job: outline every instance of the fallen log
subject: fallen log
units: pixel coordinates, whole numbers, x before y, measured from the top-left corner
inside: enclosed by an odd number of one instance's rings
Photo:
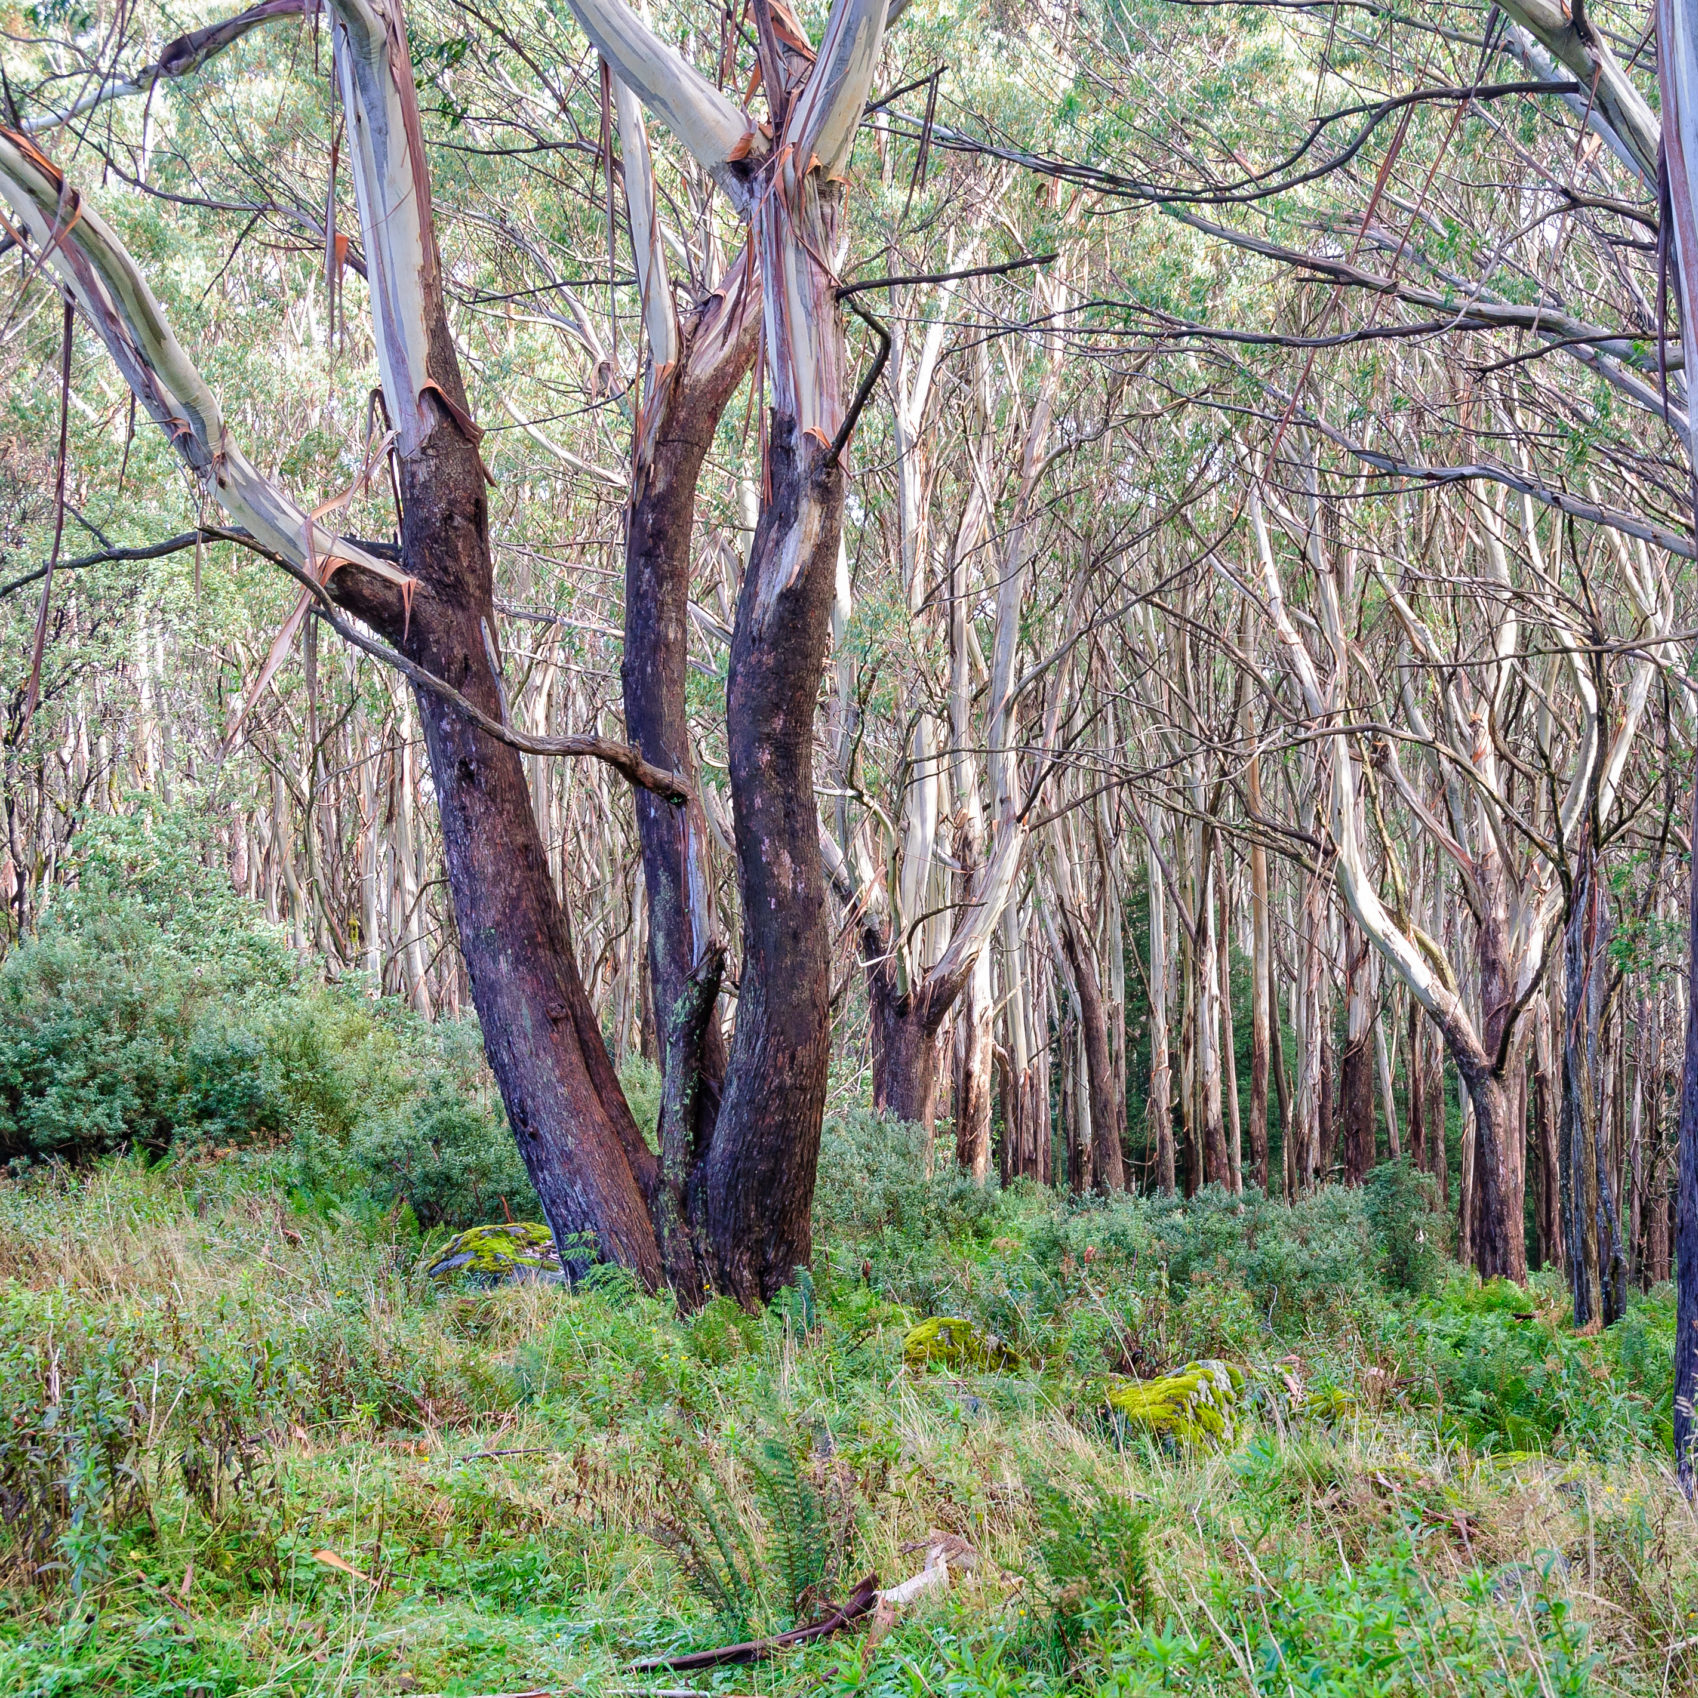
[[[695,1669],[762,1660],[780,1651],[791,1649],[831,1635],[870,1613],[878,1596],[878,1578],[875,1572],[865,1577],[843,1604],[831,1608],[816,1622],[769,1637],[697,1652],[640,1659],[628,1665],[628,1671],[634,1673],[662,1669]]]

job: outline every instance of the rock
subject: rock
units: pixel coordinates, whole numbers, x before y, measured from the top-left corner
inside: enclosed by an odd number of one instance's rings
[[[430,1278],[442,1281],[456,1274],[470,1275],[483,1283],[516,1283],[528,1280],[556,1281],[565,1278],[560,1258],[548,1227],[531,1221],[476,1226],[457,1235],[435,1257],[427,1269]]]
[[[1230,1442],[1234,1431],[1237,1400],[1246,1380],[1241,1368],[1214,1358],[1190,1363],[1176,1373],[1149,1380],[1123,1382],[1112,1387],[1107,1394],[1108,1405],[1129,1424],[1189,1445]]]
[[[984,1332],[968,1320],[952,1317],[930,1317],[909,1329],[903,1341],[903,1360],[909,1367],[922,1367],[935,1364],[958,1368],[993,1370],[1019,1366],[1019,1357],[996,1335]]]

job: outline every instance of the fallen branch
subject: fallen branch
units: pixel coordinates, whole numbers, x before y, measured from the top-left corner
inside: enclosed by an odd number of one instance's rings
[[[780,1651],[794,1648],[834,1634],[855,1621],[870,1614],[878,1597],[878,1578],[875,1572],[866,1576],[845,1603],[832,1609],[817,1622],[773,1636],[698,1652],[641,1659],[626,1666],[631,1673],[662,1669],[694,1669],[762,1660]]]

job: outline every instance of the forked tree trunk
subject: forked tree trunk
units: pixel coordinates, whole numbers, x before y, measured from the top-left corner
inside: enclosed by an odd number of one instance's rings
[[[743,926],[737,1021],[712,1142],[698,1166],[697,1216],[720,1288],[748,1306],[766,1301],[811,1258],[811,1208],[829,1053],[828,935],[812,767],[814,714],[833,607],[844,488],[839,452],[847,432],[846,349],[830,256],[840,250],[843,182],[885,25],[886,0],[836,0],[817,56],[785,54],[764,8],[755,13],[769,114],[767,136],[618,0],[570,0],[574,13],[620,82],[671,128],[749,222],[761,282],[766,361],[771,397],[762,507],[736,613],[727,688],[727,745]]]

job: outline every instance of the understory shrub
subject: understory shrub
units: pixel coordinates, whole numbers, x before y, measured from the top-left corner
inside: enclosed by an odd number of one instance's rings
[[[1196,1284],[1232,1284],[1242,1288],[1269,1322],[1314,1314],[1335,1304],[1350,1303],[1377,1284],[1383,1257],[1362,1191],[1330,1186],[1289,1205],[1250,1189],[1238,1196],[1219,1186],[1207,1186],[1191,1197],[1151,1195],[1084,1200],[1033,1234],[1034,1252],[1053,1265],[1090,1260],[1151,1276],[1164,1269],[1167,1284],[1177,1292]]]
[[[203,1147],[288,1144],[287,1176],[301,1193],[337,1206],[410,1207],[420,1226],[458,1228],[505,1217],[538,1219],[541,1212],[486,1069],[475,1020],[423,1022],[393,1000],[373,997],[360,979],[327,985],[208,861],[206,830],[191,810],[145,810],[90,822],[78,835],[77,887],[60,896],[36,933],[0,960],[0,1159],[19,1169],[43,1161],[76,1163],[131,1148],[155,1158]]]
[[[1460,1273],[1439,1296],[1420,1305],[1415,1322],[1419,1367],[1414,1379],[1419,1401],[1430,1400],[1450,1430],[1480,1449],[1606,1455],[1672,1442],[1672,1301],[1634,1296],[1627,1320],[1599,1337],[1579,1337],[1561,1323],[1560,1287],[1543,1294],[1556,1308],[1539,1304],[1539,1293],[1500,1279],[1481,1285]]]
[[[923,1127],[859,1106],[826,1120],[822,1133],[814,1210],[816,1241],[833,1243],[876,1239],[897,1250],[907,1245],[919,1250],[945,1241],[987,1239],[998,1217],[1002,1199],[994,1183],[980,1186],[958,1169],[951,1151],[935,1156]]]

